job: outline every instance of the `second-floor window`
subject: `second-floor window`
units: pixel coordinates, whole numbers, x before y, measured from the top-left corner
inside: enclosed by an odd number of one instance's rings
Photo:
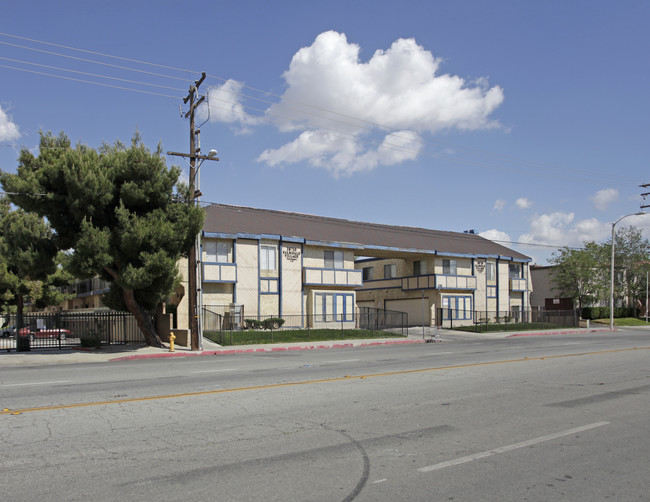
[[[362,270],[362,277],[364,282],[367,281],[373,280],[374,276],[374,268],[372,267],[364,267]]]
[[[414,265],[413,272],[414,275],[426,275],[427,273],[427,264],[425,260],[417,260],[419,261],[414,261]]]
[[[276,270],[276,247],[272,245],[260,245],[260,266],[261,270],[270,271]]]
[[[509,277],[512,278],[520,278],[521,276],[521,265],[517,263],[513,263],[509,264]]]
[[[327,249],[324,253],[324,264],[325,268],[333,268],[342,269],[344,268],[343,259],[343,251],[327,251]]]
[[[495,267],[495,263],[491,262],[487,262],[486,267],[486,278],[488,281],[492,281],[496,279]]]
[[[457,275],[457,264],[456,260],[447,259],[443,259],[443,274],[448,275]]]
[[[228,263],[229,243],[225,241],[203,241],[203,247],[205,256],[204,261],[209,262]]]
[[[384,278],[388,279],[397,277],[396,276],[396,264],[386,264],[388,265],[384,265]]]

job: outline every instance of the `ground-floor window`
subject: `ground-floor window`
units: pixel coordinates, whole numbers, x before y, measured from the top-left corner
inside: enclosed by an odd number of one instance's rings
[[[442,311],[443,319],[447,320],[451,319],[456,320],[472,319],[472,296],[468,295],[469,296],[443,296],[442,301]]]
[[[354,321],[354,295],[341,293],[315,293],[314,298],[314,312],[316,320],[325,322],[330,321]]]

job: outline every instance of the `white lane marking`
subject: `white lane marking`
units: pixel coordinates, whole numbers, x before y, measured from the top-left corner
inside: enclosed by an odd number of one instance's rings
[[[387,479],[385,478],[381,479],[380,479],[372,482],[372,484],[382,483],[383,482],[387,481]]]
[[[479,459],[484,458],[498,454],[507,452],[540,443],[549,441],[610,424],[610,422],[603,421],[544,436],[486,451],[462,457],[452,460],[416,469],[421,472],[428,472],[441,469],[452,466],[470,462]]]
[[[24,386],[37,385],[46,385],[63,383],[67,383],[71,382],[67,380],[65,381],[55,381],[33,382],[24,383],[12,384],[4,384],[1,386],[6,387]]]
[[[191,373],[210,373],[219,372],[236,371],[236,369],[232,368],[226,368],[222,369],[204,370],[198,371],[194,371]]]

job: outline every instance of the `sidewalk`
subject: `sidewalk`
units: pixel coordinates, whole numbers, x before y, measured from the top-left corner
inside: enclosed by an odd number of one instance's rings
[[[246,345],[223,347],[204,338],[202,351],[192,351],[187,347],[176,345],[174,353],[167,348],[157,348],[140,345],[114,345],[100,349],[35,349],[28,352],[0,352],[0,367],[88,363],[160,358],[181,357],[213,356],[233,354],[248,354],[284,351],[311,350],[425,343],[435,341],[443,342],[455,339],[498,339],[515,337],[563,334],[578,334],[598,332],[610,332],[609,328],[583,328],[518,332],[480,333],[462,332],[426,327],[409,327],[407,336],[379,339],[343,340],[278,344]]]

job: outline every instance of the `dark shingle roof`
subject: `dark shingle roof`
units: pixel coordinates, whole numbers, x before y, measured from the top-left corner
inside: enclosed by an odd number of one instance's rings
[[[385,256],[387,251],[394,250],[414,252],[466,255],[491,255],[512,258],[516,260],[529,261],[529,257],[475,234],[441,231],[419,228],[368,223],[297,213],[218,204],[212,204],[206,208],[206,218],[203,229],[206,234],[234,234],[271,235],[328,243],[342,243],[361,249],[355,253],[362,256]]]

